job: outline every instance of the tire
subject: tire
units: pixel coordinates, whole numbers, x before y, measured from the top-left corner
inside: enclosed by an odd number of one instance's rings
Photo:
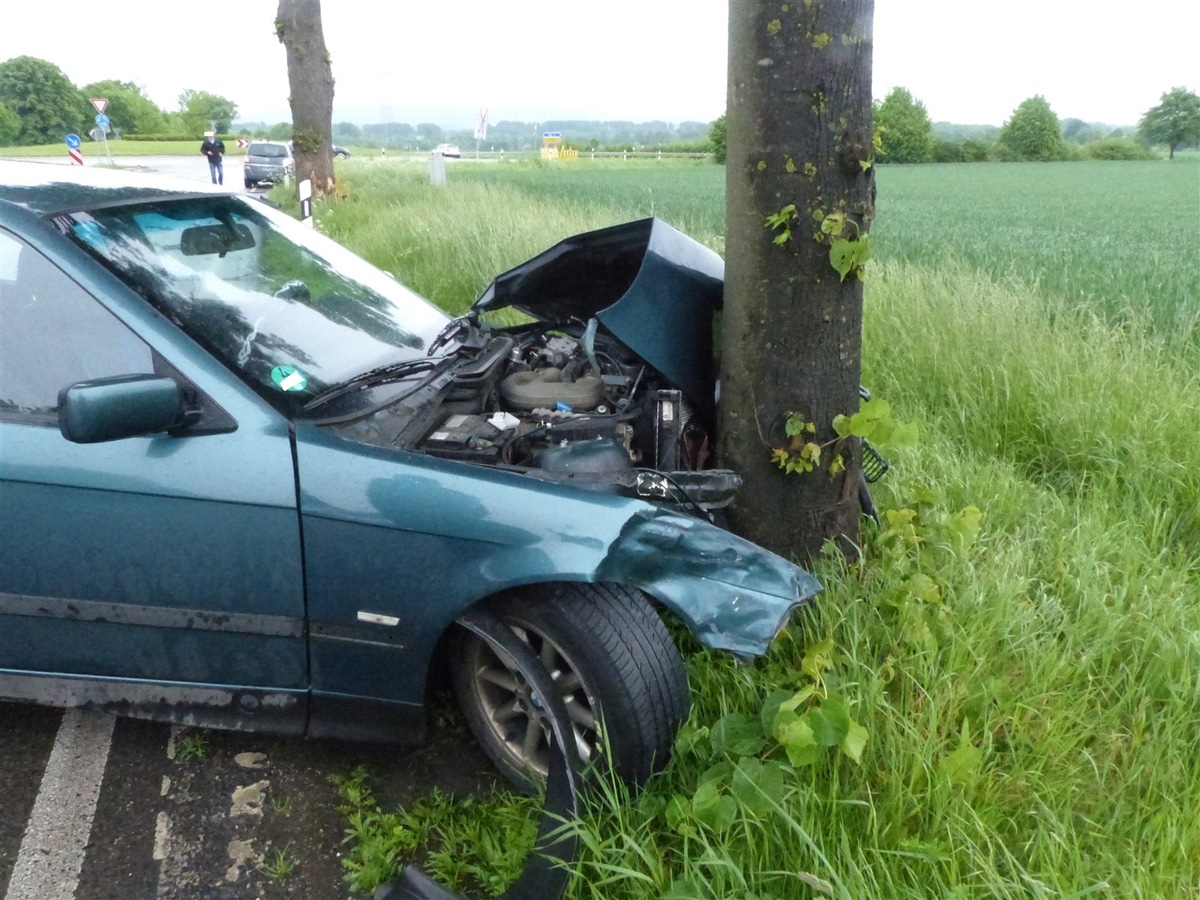
[[[254,186],[254,182],[248,178],[244,178],[244,185],[246,189],[252,189]]]
[[[487,605],[487,612],[509,627],[532,650],[557,687],[570,721],[564,733],[573,734],[580,765],[585,767],[600,763],[631,784],[641,783],[668,760],[676,732],[689,713],[690,697],[683,661],[662,620],[642,592],[617,585],[565,584],[531,588],[503,595]],[[457,627],[451,638],[451,684],[464,716],[480,745],[501,772],[520,789],[535,793],[545,781],[550,759],[548,708],[529,687],[520,665],[483,635]]]

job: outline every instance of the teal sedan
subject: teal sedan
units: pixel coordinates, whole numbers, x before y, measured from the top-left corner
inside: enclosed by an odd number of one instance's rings
[[[648,219],[573,237],[496,279],[469,314],[454,320],[386,274],[268,204],[212,187],[125,172],[0,161],[0,698],[97,709],[179,723],[319,737],[420,741],[432,685],[449,682],[479,743],[507,776],[524,787],[539,782],[552,764],[553,734],[571,735],[579,762],[604,759],[635,783],[664,763],[690,704],[685,669],[664,619],[679,621],[710,649],[757,655],[820,586],[806,571],[711,524],[736,493],[737,473],[714,466],[716,377],[712,369],[712,321],[722,295],[721,259],[660,220]],[[502,307],[520,310],[521,326],[494,324]],[[530,652],[508,652],[514,635]]]

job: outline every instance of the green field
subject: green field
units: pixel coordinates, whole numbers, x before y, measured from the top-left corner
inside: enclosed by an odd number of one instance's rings
[[[766,658],[748,666],[696,649],[687,655],[695,708],[668,769],[635,798],[610,785],[591,798],[571,895],[596,898],[1195,897],[1200,889],[1200,362],[1200,165],[1194,159],[1165,163],[1083,163],[893,167],[878,170],[877,258],[867,267],[863,379],[921,431],[919,445],[891,451],[895,471],[876,487],[885,527],[870,534],[864,566],[826,559],[817,569],[827,591]],[[422,167],[353,159],[338,168],[344,197],[317,209],[318,225],[452,311],[462,310],[495,274],[575,231],[655,214],[722,250],[724,170],[703,162],[455,165],[444,188],[429,187]],[[420,834],[443,850],[426,862],[438,875],[485,894],[502,886],[479,873],[516,873],[521,865],[479,837],[509,828],[515,800],[501,792],[491,805],[436,803],[427,811],[376,812],[360,792],[347,795],[353,824],[348,866],[360,889],[385,876]],[[791,755],[771,730],[781,700],[799,692],[821,726],[812,755]],[[860,758],[839,749],[848,718],[866,730]]]

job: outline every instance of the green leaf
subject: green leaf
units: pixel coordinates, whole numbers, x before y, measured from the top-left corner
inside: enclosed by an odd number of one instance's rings
[[[862,753],[869,738],[869,734],[866,728],[851,719],[848,733],[840,747],[842,753],[849,757],[856,763],[861,763]]]
[[[815,763],[821,756],[821,747],[817,742],[810,724],[805,718],[799,717],[776,728],[774,735],[784,748],[792,765],[798,767]]]
[[[666,805],[666,819],[669,828],[674,831],[678,831],[683,823],[689,818],[691,806],[686,797],[674,794]]]
[[[752,757],[744,757],[739,762],[733,773],[731,793],[745,808],[756,815],[765,816],[770,814],[783,795],[785,788],[783,766],[773,760],[764,764]]]
[[[941,590],[938,584],[930,577],[923,573],[917,573],[905,582],[905,589],[912,598],[931,604],[941,603]]]
[[[793,691],[778,689],[768,695],[763,704],[760,719],[764,734],[773,734],[777,717],[783,704],[793,697]]]
[[[667,805],[667,800],[660,795],[649,792],[643,792],[639,797],[637,806],[640,814],[647,820],[652,820],[656,818],[664,812]]]
[[[705,726],[686,724],[679,730],[674,743],[675,754],[682,755],[689,753],[709,738],[709,729]]]
[[[843,239],[836,239],[831,247],[829,257],[831,265],[839,274],[843,281],[855,266],[855,256],[852,243]]]
[[[833,267],[840,275],[843,281],[854,269],[860,269],[870,258],[869,242],[865,234],[856,240],[851,241],[840,237],[833,238],[830,250],[830,262]]]
[[[947,527],[957,549],[961,552],[969,548],[980,534],[982,513],[977,507],[972,505],[965,508],[952,517]]]
[[[801,415],[797,413],[790,413],[785,421],[785,434],[789,437],[793,437],[801,435],[806,431],[806,423]]]
[[[808,685],[791,694],[790,698],[780,704],[780,709],[790,712],[795,710],[805,703],[817,693],[817,687],[814,685]]]
[[[721,793],[717,782],[709,782],[698,787],[692,802],[692,812],[697,821],[718,832],[722,832],[728,829],[736,818],[737,808],[736,801],[731,797]]]
[[[723,760],[708,768],[698,779],[698,785],[713,781],[720,783],[726,779],[733,770],[733,765],[729,761]]]
[[[969,720],[964,719],[958,747],[941,760],[938,771],[952,784],[964,785],[974,781],[982,767],[984,759],[983,752],[972,744],[969,731]]]
[[[765,742],[765,737],[762,727],[753,717],[740,713],[729,713],[722,717],[713,725],[711,735],[711,746],[716,753],[728,753],[741,756],[754,755],[762,751]]]
[[[834,236],[840,236],[843,232],[846,219],[844,213],[831,213],[822,220],[821,225],[821,231],[826,234]]]
[[[849,714],[842,703],[835,698],[829,697],[820,705],[809,710],[806,714],[816,742],[825,747],[839,747],[848,736],[851,722]]]

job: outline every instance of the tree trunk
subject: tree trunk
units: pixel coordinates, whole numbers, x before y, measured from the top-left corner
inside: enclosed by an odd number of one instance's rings
[[[293,131],[293,153],[297,183],[311,178],[314,197],[330,192],[334,183],[332,153],[332,107],[334,87],[330,58],[324,41],[319,0],[280,0],[275,23],[277,36],[286,49]]]
[[[739,470],[746,479],[730,517],[734,530],[784,555],[808,558],[820,552],[825,540],[856,541],[860,517],[858,490],[862,454],[856,440],[838,441],[831,422],[858,409],[861,369],[862,307],[861,254],[874,206],[871,82],[873,0],[729,0],[726,268],[719,415],[721,464]],[[799,460],[805,443],[821,446],[821,459],[812,472],[783,472],[772,452],[783,450],[787,460]],[[831,247],[840,239],[851,254],[845,279],[831,264]],[[789,417],[815,428],[792,437],[786,432]]]

